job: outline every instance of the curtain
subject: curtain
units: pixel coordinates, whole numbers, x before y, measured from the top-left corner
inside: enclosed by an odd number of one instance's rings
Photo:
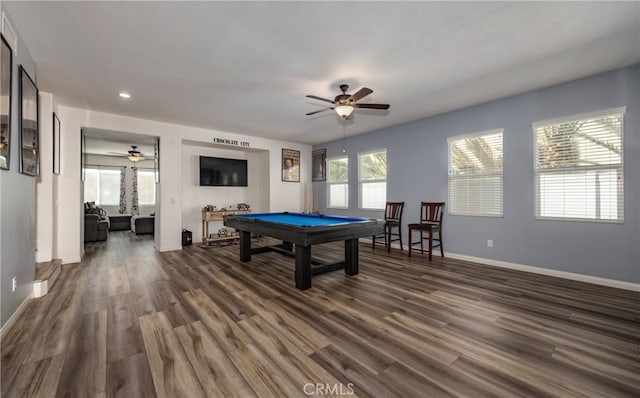
[[[122,166],[120,169],[120,186],[119,209],[119,213],[121,214],[125,214],[127,209],[126,204],[126,187],[125,180],[126,166]]]
[[[133,166],[132,169],[132,196],[131,213],[134,215],[139,215],[139,211],[138,190],[138,182],[137,178],[138,174],[138,170],[137,167]]]

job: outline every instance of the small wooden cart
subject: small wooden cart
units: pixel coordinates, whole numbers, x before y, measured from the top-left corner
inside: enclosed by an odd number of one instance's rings
[[[209,221],[222,221],[224,218],[224,216],[233,215],[246,214],[251,213],[251,210],[233,210],[231,211],[203,211],[202,214],[202,243],[207,244],[213,242],[235,239],[238,236],[225,236],[210,238],[209,235]]]

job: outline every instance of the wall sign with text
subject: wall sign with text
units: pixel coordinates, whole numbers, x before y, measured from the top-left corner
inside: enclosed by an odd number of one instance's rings
[[[214,138],[213,141],[214,143],[219,144],[230,145],[235,146],[246,147],[250,147],[250,143],[245,141],[231,140],[230,139]]]

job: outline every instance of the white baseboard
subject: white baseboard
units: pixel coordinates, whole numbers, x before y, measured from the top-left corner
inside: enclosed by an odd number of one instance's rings
[[[550,276],[605,286],[627,290],[640,292],[640,283],[634,283],[581,274],[544,268],[536,266],[526,265],[496,260],[445,252],[445,257],[494,266],[498,267],[527,272]]]
[[[33,290],[23,301],[0,329],[0,340],[2,340],[5,332],[9,329],[19,316],[24,310],[28,301],[33,297]]]
[[[48,292],[48,281],[46,280],[35,280],[33,283],[33,298],[38,298],[43,296],[47,294]]]
[[[81,258],[70,258],[68,259],[61,259],[61,264],[66,264],[79,263],[81,262]]]
[[[536,266],[526,265],[484,258],[465,255],[447,252],[445,252],[445,257],[488,265],[515,270],[556,277],[616,288],[633,291],[640,292],[640,283],[634,283],[581,274],[544,268]],[[371,243],[371,239],[367,238],[361,238],[360,241],[367,243]],[[400,249],[399,243],[392,243],[391,248]]]

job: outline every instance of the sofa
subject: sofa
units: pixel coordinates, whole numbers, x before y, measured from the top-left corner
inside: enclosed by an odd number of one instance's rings
[[[146,234],[154,234],[155,217],[153,215],[147,216],[138,215],[131,218],[131,231],[137,235]]]
[[[84,214],[84,242],[106,241],[107,240],[109,225],[109,221],[104,219],[98,214]]]

